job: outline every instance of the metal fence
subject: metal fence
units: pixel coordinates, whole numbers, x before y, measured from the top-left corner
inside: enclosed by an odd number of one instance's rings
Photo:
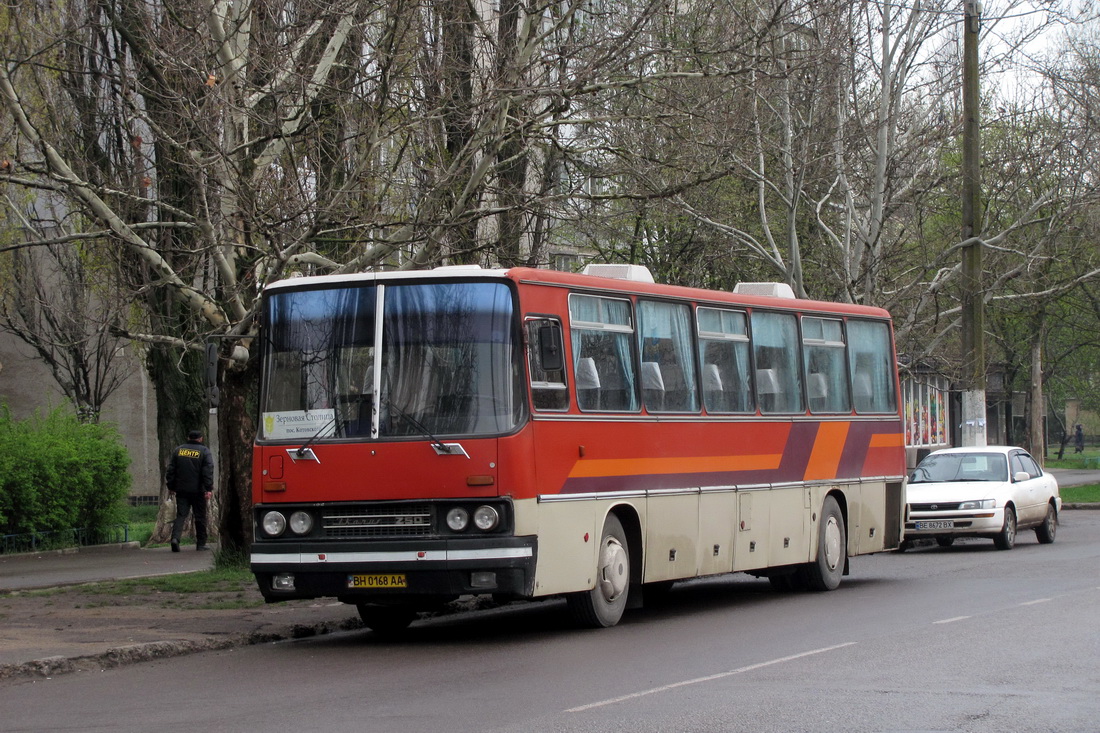
[[[129,524],[123,524],[94,529],[78,528],[56,531],[6,535],[0,536],[0,554],[42,551],[84,546],[123,543],[129,541]]]

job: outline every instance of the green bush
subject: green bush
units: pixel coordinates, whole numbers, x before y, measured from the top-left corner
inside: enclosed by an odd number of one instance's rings
[[[74,528],[86,528],[93,531],[125,521],[125,503],[131,480],[128,470],[130,460],[117,432],[107,425],[80,423],[68,409],[57,408],[43,418],[39,415],[24,421],[13,420],[8,409],[3,406],[0,410],[0,529],[5,534],[58,531]]]

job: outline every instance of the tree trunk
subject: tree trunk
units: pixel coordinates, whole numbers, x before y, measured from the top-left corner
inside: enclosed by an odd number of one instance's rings
[[[253,538],[252,512],[252,448],[256,432],[255,416],[256,412],[259,359],[253,354],[244,366],[234,364],[222,370],[220,390],[218,429],[221,460],[219,467],[219,503],[221,510],[219,529],[220,548],[222,552],[243,555],[247,552]]]
[[[1031,348],[1031,376],[1029,410],[1029,431],[1028,440],[1031,454],[1039,461],[1041,465],[1045,464],[1046,450],[1046,444],[1043,426],[1044,406],[1045,400],[1043,394],[1041,332],[1041,328],[1035,333]]]
[[[176,447],[186,441],[189,430],[199,430],[206,434],[208,411],[203,400],[202,355],[192,350],[182,353],[179,349],[156,345],[149,348],[148,364],[157,400],[157,436],[159,443],[160,471],[160,509],[150,543],[163,543],[169,541],[174,513],[167,504],[168,495],[164,480],[164,472],[170,456]],[[192,525],[189,520],[186,532],[192,533]]]

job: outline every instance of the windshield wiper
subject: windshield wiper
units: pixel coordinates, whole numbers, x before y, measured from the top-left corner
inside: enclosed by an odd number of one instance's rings
[[[429,439],[437,453],[448,455],[466,455],[465,450],[458,444],[445,444],[430,431],[419,421],[403,410],[387,397],[383,395],[382,399],[387,406],[397,412],[399,416],[406,420],[416,428],[421,434]]]
[[[312,457],[313,460],[317,460],[316,455],[312,452],[311,447],[324,433],[329,427],[335,425],[333,432],[334,436],[340,429],[340,422],[339,409],[336,408],[332,419],[323,424],[318,431],[301,446],[293,451],[292,457],[303,458],[303,459]]]

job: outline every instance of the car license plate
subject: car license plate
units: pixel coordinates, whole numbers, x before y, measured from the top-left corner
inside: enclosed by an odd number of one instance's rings
[[[951,529],[955,528],[953,520],[931,520],[927,521],[917,521],[914,527],[918,530],[928,530]]]
[[[347,587],[350,589],[366,589],[407,588],[407,579],[405,574],[349,574],[347,577]]]

